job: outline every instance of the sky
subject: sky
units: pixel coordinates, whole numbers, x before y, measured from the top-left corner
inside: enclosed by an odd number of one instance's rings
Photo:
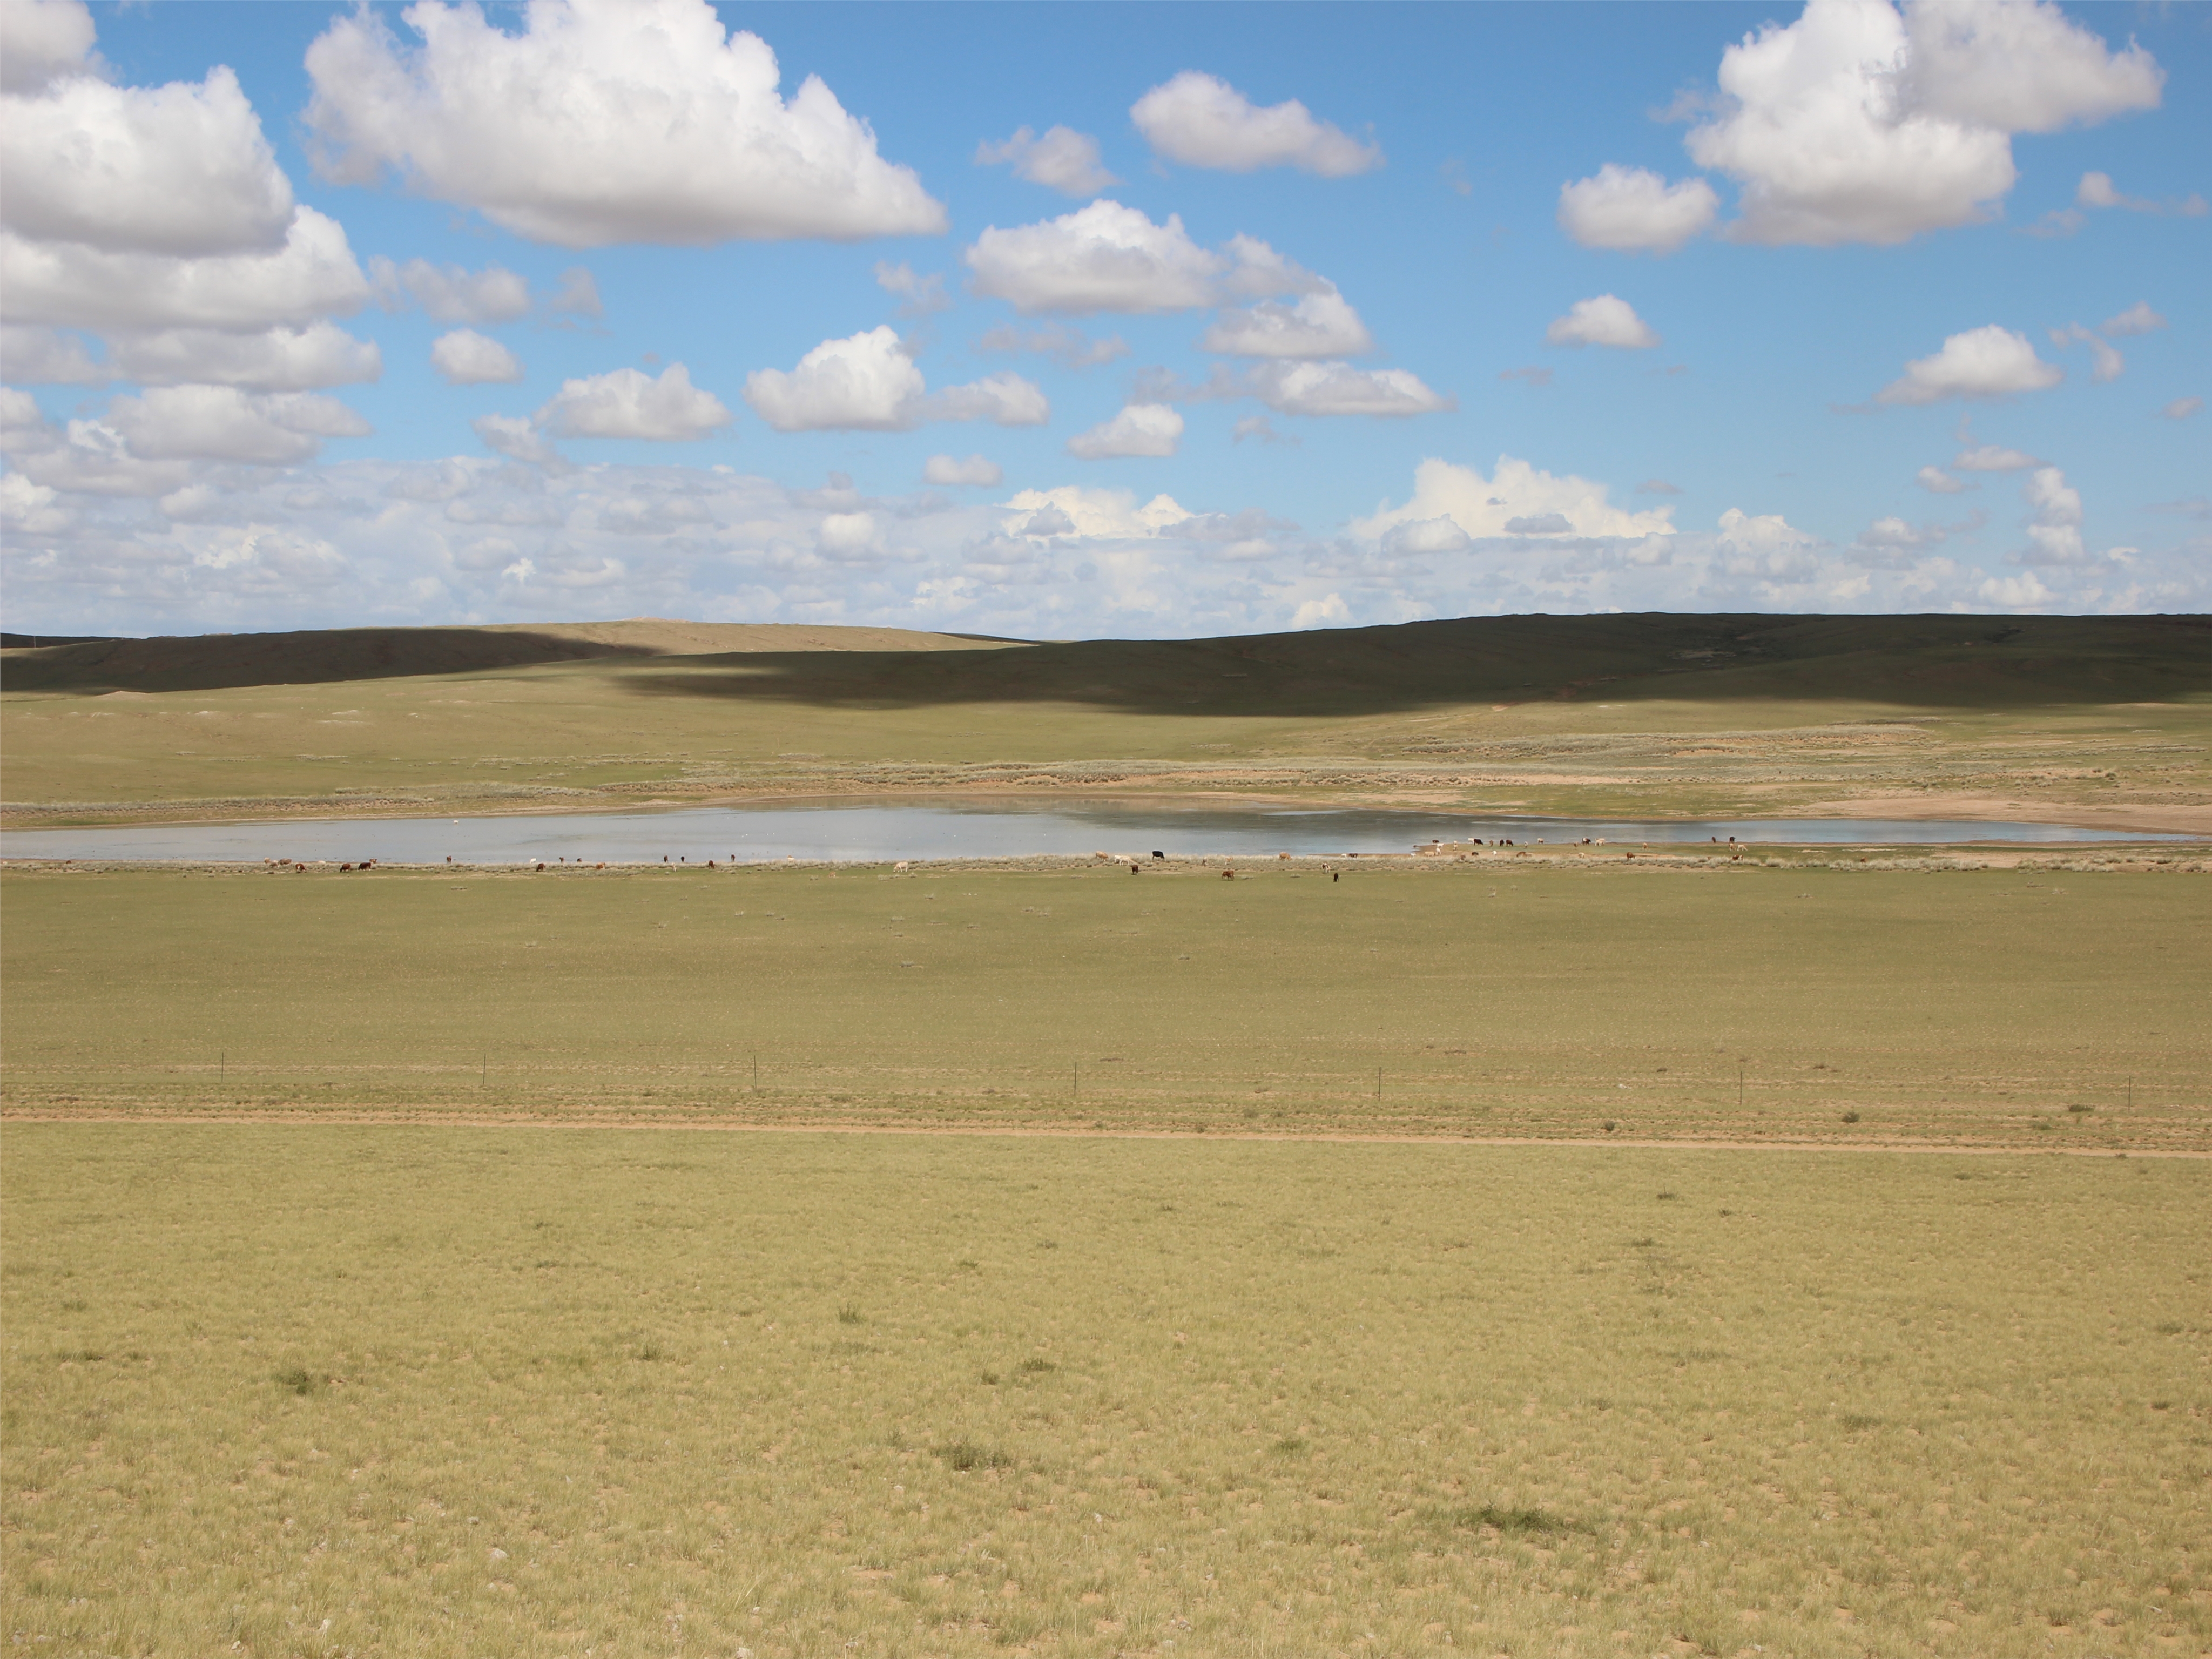
[[[726,4],[700,0],[535,0],[528,5],[0,2],[0,610],[14,632],[143,634],[626,617],[887,625],[1024,637],[1182,637],[1532,611],[2163,612],[2212,611],[2212,6],[1827,0],[1793,4]]]

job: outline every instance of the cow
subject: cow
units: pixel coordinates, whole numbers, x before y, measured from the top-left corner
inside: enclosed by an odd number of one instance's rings
[[[1224,868],[1221,872],[1222,878],[1225,880],[1234,878],[1236,872],[1232,868]]]
[[[1164,861],[1167,856],[1164,852],[1158,850],[1153,850],[1151,854],[1152,860]]]

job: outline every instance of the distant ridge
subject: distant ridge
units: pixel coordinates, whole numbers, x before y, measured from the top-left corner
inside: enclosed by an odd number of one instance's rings
[[[88,641],[10,651],[0,671],[9,691],[178,690],[338,682],[603,662],[629,690],[649,696],[884,708],[954,704],[1051,702],[1164,714],[1340,714],[1474,702],[1843,700],[1943,708],[2124,702],[2212,696],[2212,617],[1644,615],[1481,617],[1184,641],[1008,641],[901,629],[785,624],[713,624],[646,618],[596,623],[340,630]]]

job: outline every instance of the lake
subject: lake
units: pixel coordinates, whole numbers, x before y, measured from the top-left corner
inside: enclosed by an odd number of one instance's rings
[[[622,813],[370,818],[10,831],[0,835],[0,858],[258,862],[266,859],[410,863],[609,862],[812,860],[868,861],[1164,851],[1172,856],[1406,853],[1427,842],[1510,839],[1522,846],[1600,839],[1623,844],[1742,843],[1909,846],[1986,842],[2047,844],[2188,841],[2194,837],[2106,831],[2029,823],[1859,819],[1661,821],[1466,816],[1437,812],[1172,805],[1093,800],[823,804],[819,801]]]

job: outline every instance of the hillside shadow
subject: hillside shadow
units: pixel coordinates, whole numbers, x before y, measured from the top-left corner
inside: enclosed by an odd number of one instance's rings
[[[1347,716],[1487,701],[1836,701],[1963,709],[2169,701],[2212,691],[2212,618],[1818,617],[1646,615],[1477,618],[1372,628],[1182,641],[1075,641],[984,652],[791,653],[669,657],[621,677],[625,687],[652,696],[882,710],[975,704],[1063,704],[1148,714]]]
[[[526,632],[461,628],[394,628],[81,641],[12,652],[0,661],[0,690],[66,692],[208,690],[269,685],[329,684],[522,667],[610,657],[647,658],[659,653],[648,647]]]

